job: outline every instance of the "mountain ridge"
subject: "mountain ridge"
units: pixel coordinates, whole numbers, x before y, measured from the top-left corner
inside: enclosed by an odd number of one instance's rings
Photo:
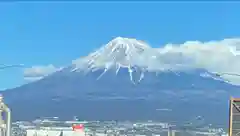
[[[204,115],[207,119],[215,118],[218,122],[220,117],[226,120],[228,100],[230,96],[239,96],[238,91],[240,87],[232,84],[201,67],[197,68],[191,65],[191,58],[187,57],[179,51],[173,51],[169,48],[162,52],[145,45],[140,41],[141,49],[135,49],[138,43],[134,46],[122,45],[125,40],[129,43],[128,38],[120,42],[121,38],[117,38],[116,42],[111,42],[117,44],[116,46],[103,46],[100,52],[94,53],[76,60],[72,64],[62,68],[48,75],[41,79],[22,86],[4,91],[3,94],[7,102],[14,110],[15,118],[23,118],[27,119],[42,116],[59,116],[65,118],[70,116],[77,115],[91,119],[140,119],[160,119],[164,118],[173,119],[181,119],[186,113],[190,114],[186,116],[195,116]],[[173,112],[163,115],[159,115],[158,107],[163,108],[172,109]],[[114,111],[123,112],[128,110],[132,112],[131,115],[116,113],[116,115],[109,114]],[[217,118],[212,115],[217,106],[218,111],[224,113]],[[92,114],[101,111],[101,115]],[[181,113],[181,116],[173,113]],[[104,47],[109,47],[106,51]],[[168,55],[174,56],[168,58]],[[203,107],[196,107],[196,105],[201,106]],[[196,112],[192,111],[194,108]],[[65,112],[62,111],[64,108]]]

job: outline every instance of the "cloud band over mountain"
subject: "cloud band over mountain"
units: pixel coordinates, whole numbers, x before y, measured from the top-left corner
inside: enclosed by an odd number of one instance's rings
[[[41,66],[33,66],[29,68],[26,68],[24,71],[24,79],[29,81],[33,81],[41,79],[46,76],[50,74],[59,70],[60,69],[54,66],[55,65],[49,64],[51,65]]]
[[[210,72],[229,73],[240,73],[240,54],[238,50],[240,47],[240,38],[232,38],[230,39],[226,39],[218,41],[210,41],[206,42],[194,41],[187,41],[182,44],[168,44],[159,48],[149,48],[144,55],[140,56],[142,58],[135,61],[138,64],[146,65],[152,68],[158,68],[162,71],[170,69],[178,70],[182,70],[190,68],[201,68],[205,69]],[[29,79],[33,80],[40,79],[52,73],[57,71],[62,68],[55,67],[53,64],[45,66],[34,66],[30,68],[26,68],[24,72],[25,79]],[[224,74],[223,78],[229,81],[233,84],[240,84],[240,77],[232,76],[225,76]],[[149,56],[152,58],[157,56],[157,60],[153,63],[149,60]],[[77,60],[72,62],[77,64]],[[142,60],[139,62],[137,61]]]

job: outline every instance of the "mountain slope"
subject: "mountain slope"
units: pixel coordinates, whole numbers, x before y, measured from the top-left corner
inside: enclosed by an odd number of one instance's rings
[[[180,120],[186,120],[191,117],[202,115],[211,121],[222,122],[226,121],[228,99],[230,95],[238,96],[239,87],[226,82],[222,79],[201,68],[197,69],[185,63],[187,60],[191,65],[191,58],[186,57],[180,52],[162,51],[152,48],[145,43],[138,40],[118,37],[114,39],[98,50],[85,57],[76,60],[70,65],[42,79],[4,92],[7,102],[12,108],[15,119],[29,119],[40,116],[59,116],[64,118],[76,115],[86,119],[98,119],[145,120],[153,119]],[[223,113],[217,118],[213,118],[217,110]],[[171,109],[169,112],[159,113],[159,109]],[[172,57],[167,57],[170,53]],[[225,118],[224,121],[218,119]]]

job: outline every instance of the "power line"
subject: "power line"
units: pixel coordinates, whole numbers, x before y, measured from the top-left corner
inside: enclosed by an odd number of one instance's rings
[[[240,74],[234,73],[215,73],[216,76],[220,77],[224,75],[236,76],[240,76]]]
[[[15,64],[11,65],[2,65],[0,66],[0,70],[3,69],[12,68],[19,67],[23,67],[25,65],[21,64]]]

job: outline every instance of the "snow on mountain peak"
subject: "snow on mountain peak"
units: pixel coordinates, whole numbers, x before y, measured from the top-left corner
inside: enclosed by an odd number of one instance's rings
[[[94,71],[98,69],[104,69],[104,72],[98,77],[100,78],[104,73],[110,69],[114,68],[116,71],[116,75],[121,68],[127,68],[129,73],[130,78],[132,81],[132,74],[136,69],[136,67],[141,68],[145,62],[143,61],[143,57],[147,58],[146,57],[146,51],[148,51],[152,49],[148,44],[142,41],[131,38],[129,38],[117,37],[112,40],[104,46],[103,46],[98,50],[92,53],[91,53],[87,56],[73,61],[74,69],[71,70],[74,71]]]
[[[118,37],[114,39],[108,43],[105,47],[106,48],[110,48],[114,49],[118,48],[122,48],[126,49],[126,53],[128,53],[128,51],[135,50],[133,49],[140,50],[144,50],[145,48],[149,48],[150,46],[145,43],[145,42],[131,38],[128,38]]]
[[[87,59],[96,60],[96,58],[100,58],[99,57],[107,61],[112,60],[116,62],[124,63],[124,61],[132,61],[130,60],[134,57],[139,57],[137,56],[141,54],[147,49],[151,47],[147,45],[147,44],[141,41],[134,39],[127,38],[117,37],[104,46],[99,49],[99,50],[95,52],[90,54],[87,58]]]
[[[142,54],[147,50],[152,48],[147,44],[141,41],[132,38],[128,38],[118,37],[112,40],[104,46],[103,46],[98,50],[94,52],[89,54],[88,56],[75,60],[73,63],[75,65],[75,69],[72,71],[80,70],[86,66],[91,69],[107,68],[115,66],[120,67],[129,67],[137,64],[134,63],[142,56]]]

